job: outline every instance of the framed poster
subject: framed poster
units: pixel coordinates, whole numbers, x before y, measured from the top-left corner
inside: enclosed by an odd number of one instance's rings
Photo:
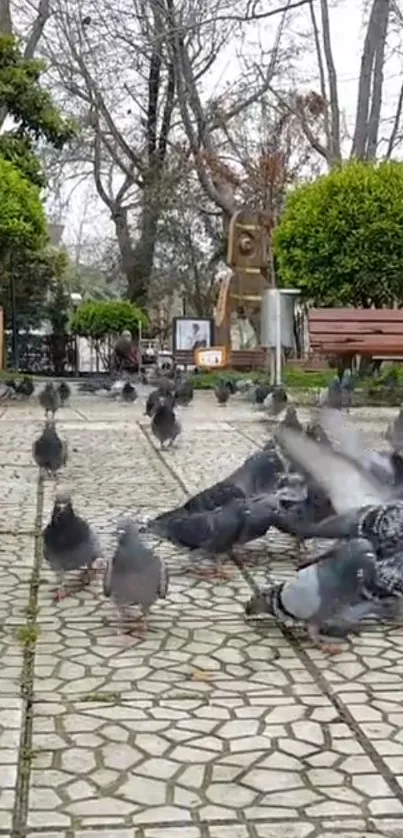
[[[210,348],[213,342],[213,318],[181,317],[177,317],[173,319],[173,352],[180,351],[189,351],[193,352],[198,349],[205,349]]]
[[[198,368],[222,368],[226,366],[228,361],[228,352],[226,346],[213,346],[208,349],[199,348],[195,352],[195,363]]]

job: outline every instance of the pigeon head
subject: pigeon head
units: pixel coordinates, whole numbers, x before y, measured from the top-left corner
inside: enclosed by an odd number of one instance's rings
[[[135,523],[131,518],[127,517],[122,517],[117,520],[116,529],[118,540],[120,544],[124,542],[128,537],[137,535],[138,531],[137,527]]]
[[[59,518],[64,516],[67,511],[71,513],[72,507],[72,501],[70,491],[66,490],[59,490],[56,494],[54,505],[53,514],[53,518]]]

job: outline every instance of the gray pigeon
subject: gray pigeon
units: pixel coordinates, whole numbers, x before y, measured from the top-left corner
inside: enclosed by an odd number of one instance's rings
[[[159,390],[153,390],[148,396],[146,401],[145,412],[147,416],[152,417],[156,409],[162,402],[163,398]]]
[[[319,443],[323,445],[331,445],[330,441],[327,435],[321,425],[320,422],[314,419],[307,423],[305,430],[305,434],[310,438]]]
[[[108,563],[104,578],[104,593],[106,597],[113,599],[118,609],[123,629],[126,623],[128,609],[132,606],[140,606],[142,617],[141,628],[146,631],[146,619],[151,606],[159,598],[165,598],[168,590],[168,570],[163,560],[158,557],[142,542],[135,521],[124,517],[118,522],[117,529],[118,542],[114,555]]]
[[[227,404],[230,396],[230,390],[227,384],[224,380],[219,380],[214,390],[215,396],[219,404],[223,406]]]
[[[66,442],[61,440],[56,431],[54,419],[47,419],[43,432],[35,441],[33,445],[33,455],[37,466],[54,476],[59,469],[67,463],[67,457],[68,451]]]
[[[303,432],[303,427],[298,418],[297,412],[294,406],[290,405],[287,409],[285,415],[280,424],[282,426],[291,428],[298,432]]]
[[[265,399],[263,403],[265,408],[269,411],[270,415],[277,416],[286,406],[288,399],[286,391],[283,385],[275,385]]]
[[[61,406],[65,406],[63,405],[69,400],[71,393],[70,387],[69,386],[66,382],[62,381],[59,386],[58,389],[61,401]]]
[[[56,496],[51,518],[43,533],[43,546],[44,556],[56,574],[58,586],[54,597],[56,601],[65,598],[71,592],[65,589],[65,576],[66,572],[82,570],[81,578],[82,584],[88,584],[95,575],[94,562],[102,557],[102,551],[97,538],[86,521],[75,513],[72,504],[70,493],[65,491],[59,491]]]
[[[170,447],[176,439],[180,433],[181,429],[179,422],[177,421],[175,413],[170,404],[164,401],[157,406],[153,414],[151,425],[151,430],[153,434],[159,441],[163,450],[165,443],[169,444],[165,447]]]
[[[61,405],[61,397],[59,391],[52,382],[47,382],[44,389],[39,395],[39,402],[45,411],[46,417],[51,413],[53,417]]]
[[[169,379],[167,376],[163,376],[162,378],[158,379],[158,389],[159,393],[163,396],[170,394],[174,394],[175,389],[175,385],[174,381]]]
[[[263,405],[267,396],[273,391],[273,386],[269,384],[258,384],[255,389],[255,401],[257,405]]]
[[[279,622],[295,624],[301,621],[307,623],[308,633],[315,644],[320,644],[325,651],[332,652],[341,651],[339,646],[322,645],[322,639],[324,626],[333,626],[332,634],[337,636],[337,628],[339,611],[343,613],[341,637],[348,633],[348,621],[346,621],[346,606],[353,606],[365,600],[368,589],[372,587],[376,578],[376,555],[369,540],[358,538],[345,543],[337,545],[330,550],[315,564],[300,570],[292,580],[280,583],[261,591],[248,602],[245,609],[248,616],[261,613],[272,614]],[[370,601],[365,617],[379,606]]]
[[[137,396],[137,392],[135,387],[130,381],[126,381],[123,386],[121,392],[121,396],[123,401],[127,403],[132,403],[136,400]]]
[[[305,473],[310,475],[328,495],[336,514],[316,525],[294,520],[289,516],[275,513],[274,525],[285,532],[305,538],[315,537],[334,539],[363,537],[369,540],[376,552],[379,562],[393,557],[393,563],[400,563],[403,545],[403,501],[396,499],[393,487],[380,483],[369,471],[349,457],[328,447],[320,446],[312,440],[295,433],[288,429],[278,429],[278,440],[285,449],[288,457]]]
[[[162,514],[149,523],[149,529],[163,537],[170,538],[170,520],[182,518],[192,514],[206,512],[214,510],[218,507],[224,507],[236,499],[250,498],[265,493],[274,493],[280,478],[284,473],[285,467],[274,446],[270,444],[270,448],[254,453],[245,460],[243,464],[227,477],[188,499],[183,506],[168,511]]]
[[[237,379],[235,382],[235,389],[237,393],[244,394],[248,394],[251,392],[255,393],[255,384],[252,379]]]
[[[341,410],[343,405],[341,381],[338,376],[335,376],[330,382],[326,390],[322,392],[319,398],[319,407],[326,407]]]
[[[189,405],[193,399],[194,393],[194,389],[192,383],[187,379],[183,379],[178,381],[176,385],[175,392],[175,400],[176,404],[182,407],[185,407]]]

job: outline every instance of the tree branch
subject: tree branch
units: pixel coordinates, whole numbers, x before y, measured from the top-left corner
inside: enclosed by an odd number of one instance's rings
[[[382,48],[381,40],[383,36],[386,41],[386,28],[382,24],[385,13],[387,22],[390,9],[390,0],[373,0],[371,11],[366,33],[361,61],[361,65],[359,81],[356,120],[352,146],[351,156],[361,159],[366,159],[368,138],[370,105],[371,99],[371,87],[375,56],[376,51]]]
[[[323,36],[323,43],[328,75],[330,102],[331,124],[331,139],[330,154],[332,162],[340,162],[341,158],[340,137],[340,113],[338,97],[338,93],[337,78],[331,43],[329,14],[328,7],[328,0],[320,0],[321,4],[321,12]]]
[[[378,20],[378,29],[373,78],[372,87],[372,99],[367,131],[367,138],[366,159],[371,160],[375,159],[377,150],[379,127],[382,103],[382,98],[384,74],[385,52],[389,14],[389,2],[385,2],[380,8],[380,12]]]
[[[331,139],[328,104],[328,97],[325,72],[323,60],[318,26],[315,12],[313,4],[313,0],[310,1],[310,13],[312,24],[317,57],[321,94],[326,106],[324,113],[324,129],[327,145],[330,150],[331,144]]]
[[[33,24],[24,49],[24,56],[27,60],[33,58],[47,22],[51,15],[50,0],[40,0],[38,8],[38,12]]]
[[[403,107],[403,83],[400,88],[400,89],[396,111],[392,129],[388,144],[387,150],[385,155],[385,159],[390,159],[393,153],[395,146],[400,125]]]

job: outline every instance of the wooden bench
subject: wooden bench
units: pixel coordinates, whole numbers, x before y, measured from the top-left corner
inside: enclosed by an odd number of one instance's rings
[[[328,356],[376,356],[380,358],[396,358],[403,355],[403,309],[383,309],[313,308],[308,313],[308,318],[310,349],[315,353]]]

